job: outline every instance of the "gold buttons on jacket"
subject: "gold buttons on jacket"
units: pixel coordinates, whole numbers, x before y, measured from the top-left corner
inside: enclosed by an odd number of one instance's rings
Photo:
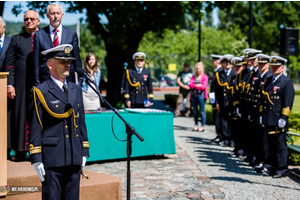
[[[76,134],[77,139],[78,138],[78,134]]]
[[[78,103],[78,108],[80,106]]]
[[[58,108],[58,105],[54,106],[57,108]]]
[[[66,138],[69,138],[69,135],[66,135]]]
[[[67,124],[65,127],[66,128],[68,128]]]

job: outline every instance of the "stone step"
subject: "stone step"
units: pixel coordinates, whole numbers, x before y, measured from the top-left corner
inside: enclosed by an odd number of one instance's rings
[[[80,200],[93,200],[97,199],[106,200],[122,200],[122,187],[121,178],[109,175],[92,172],[85,170],[85,174],[89,175],[89,179],[81,179],[80,186]],[[33,187],[38,188],[39,192],[15,192],[9,191],[5,199],[8,200],[22,200],[26,199],[35,200],[41,200],[41,183],[38,176],[30,162],[17,162],[7,161],[8,177],[7,184],[11,189],[14,187]]]

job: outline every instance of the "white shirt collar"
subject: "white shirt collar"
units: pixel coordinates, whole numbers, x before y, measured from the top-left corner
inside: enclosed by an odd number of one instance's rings
[[[221,68],[223,66],[220,66],[222,65],[218,66],[215,70],[215,72]]]
[[[3,43],[5,38],[5,34],[4,32],[1,38],[0,38],[3,45]]]
[[[253,66],[253,70],[256,72],[258,69],[258,67],[254,68]]]
[[[141,68],[139,68],[135,66],[136,70],[136,71],[141,73],[143,69],[143,67]]]
[[[67,84],[66,79],[65,79],[64,83],[56,79],[50,75],[51,79],[57,84],[62,91],[65,91],[63,89],[63,85],[66,84]]]
[[[51,34],[53,34],[53,30],[55,29],[53,26],[49,25],[50,33]],[[58,28],[57,28],[59,32],[62,32],[62,25],[60,24]]]
[[[250,69],[251,71],[253,68],[253,66],[251,66]]]
[[[269,71],[267,70],[262,74],[261,75],[260,74],[261,78],[263,78],[263,76]]]
[[[272,82],[275,82],[283,73],[279,74],[278,76],[274,77],[274,81]]]

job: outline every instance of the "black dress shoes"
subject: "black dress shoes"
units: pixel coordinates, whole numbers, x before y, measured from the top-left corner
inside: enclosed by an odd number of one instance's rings
[[[273,175],[273,178],[281,178],[286,176],[286,173],[281,174],[283,173],[275,173],[277,174]]]

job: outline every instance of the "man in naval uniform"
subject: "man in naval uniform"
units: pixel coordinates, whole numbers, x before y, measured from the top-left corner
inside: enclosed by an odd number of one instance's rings
[[[146,108],[151,106],[153,101],[153,92],[152,81],[150,73],[150,71],[144,68],[146,54],[142,52],[136,52],[133,56],[135,67],[134,69],[130,69],[126,71],[125,92],[124,97],[126,105],[129,108]]]
[[[270,59],[271,71],[273,75],[266,80],[265,85],[262,92],[264,96],[263,108],[262,123],[265,127],[265,131],[267,132],[267,136],[269,149],[269,155],[265,162],[263,173],[267,176],[273,176],[273,178],[280,178],[285,176],[288,170],[288,151],[286,141],[286,133],[288,130],[288,125],[289,115],[291,111],[293,104],[295,92],[292,80],[283,74],[284,64],[288,61],[282,57],[276,56],[272,56]]]
[[[31,90],[31,104],[30,108],[31,114],[31,120],[29,136],[29,150],[31,163],[34,167],[39,176],[42,183],[42,200],[48,199],[55,200],[59,199],[79,200],[79,192],[80,176],[85,165],[86,159],[89,155],[89,144],[87,134],[81,88],[77,84],[67,81],[65,77],[69,76],[70,68],[70,60],[75,59],[71,57],[72,45],[68,44],[64,44],[42,52],[47,57],[47,63],[50,73],[50,78],[46,81]]]
[[[212,80],[210,84],[210,93],[209,95],[210,103],[212,106],[214,123],[215,125],[215,130],[217,135],[216,138],[213,139],[214,142],[218,143],[221,141],[222,135],[222,129],[221,118],[220,114],[217,110],[215,100],[215,85],[218,84],[215,76],[216,74],[216,72],[220,72],[222,69],[222,67],[220,63],[220,58],[223,56],[219,55],[211,54],[212,61],[212,65],[214,69],[214,74]]]

